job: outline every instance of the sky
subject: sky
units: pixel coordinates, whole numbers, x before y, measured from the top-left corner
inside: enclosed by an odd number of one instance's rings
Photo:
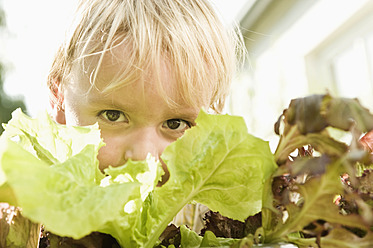
[[[66,0],[62,1],[52,0],[0,0],[0,4],[5,11],[6,19],[6,28],[0,31],[0,61],[4,65],[6,70],[5,81],[5,90],[7,94],[13,97],[23,97],[25,101],[28,112],[31,116],[35,116],[38,112],[43,111],[48,108],[48,93],[46,87],[46,78],[52,61],[53,55],[59,44],[63,40],[64,32],[71,21],[77,0]],[[237,16],[241,14],[243,7],[254,0],[211,0],[227,23],[234,21]]]

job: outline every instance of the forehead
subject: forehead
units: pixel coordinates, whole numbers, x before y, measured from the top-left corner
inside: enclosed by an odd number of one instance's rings
[[[88,93],[94,89],[102,93],[107,93],[114,92],[125,86],[136,84],[136,86],[145,96],[145,92],[150,92],[159,94],[164,100],[175,107],[179,105],[188,105],[199,108],[203,107],[208,108],[211,100],[210,91],[207,87],[201,87],[201,84],[194,84],[191,75],[180,73],[180,69],[174,67],[178,67],[172,64],[165,53],[159,55],[155,58],[150,54],[148,60],[137,61],[133,55],[133,51],[129,45],[120,44],[103,53],[88,56],[79,62],[75,63],[72,68],[73,80],[70,80],[79,84],[79,88]]]

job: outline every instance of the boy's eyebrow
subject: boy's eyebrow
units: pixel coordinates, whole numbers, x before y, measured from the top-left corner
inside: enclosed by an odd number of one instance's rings
[[[88,95],[87,97],[88,101],[87,102],[90,106],[95,107],[112,107],[118,109],[124,110],[130,112],[134,112],[134,110],[137,104],[132,102],[127,102],[126,104],[120,103],[109,97],[105,97],[101,95]],[[200,109],[194,108],[191,106],[184,105],[180,105],[180,107],[176,107],[172,108],[170,107],[169,115],[171,118],[176,117],[172,115],[177,115],[177,116],[191,119],[195,119],[198,116]]]
[[[87,103],[92,106],[97,107],[95,106],[111,107],[129,110],[133,108],[135,104],[130,102],[127,102],[126,105],[116,102],[115,99],[108,97],[107,97],[100,95],[96,95],[88,94],[87,97]]]

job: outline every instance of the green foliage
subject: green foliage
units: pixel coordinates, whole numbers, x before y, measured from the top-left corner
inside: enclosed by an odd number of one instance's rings
[[[189,130],[179,139],[166,148],[162,157],[170,172],[170,178],[161,187],[158,183],[162,176],[161,165],[152,158],[142,161],[128,161],[125,165],[106,169],[104,175],[98,170],[97,151],[102,146],[98,126],[84,127],[68,127],[54,123],[47,114],[36,119],[29,118],[20,111],[16,111],[0,139],[0,200],[22,208],[24,216],[35,222],[45,224],[46,228],[58,235],[66,235],[77,239],[92,232],[99,232],[112,235],[122,247],[164,247],[159,238],[172,219],[186,203],[199,202],[231,219],[242,221],[248,216],[261,212],[261,221],[252,232],[233,237],[222,238],[210,230],[206,230],[203,237],[183,226],[179,230],[181,247],[254,247],[267,244],[292,243],[302,247],[354,247],[369,248],[373,242],[373,159],[371,155],[373,144],[373,115],[356,100],[341,98],[334,98],[329,95],[315,95],[304,98],[294,99],[275,125],[275,132],[280,135],[280,141],[274,155],[269,151],[268,143],[248,134],[242,118],[225,115],[209,115],[202,110],[196,121],[197,125]],[[336,130],[351,137],[350,143],[334,136]],[[230,230],[228,225],[221,225]],[[168,247],[175,247],[173,242]]]
[[[373,159],[361,145],[359,140],[362,134],[373,129],[373,115],[355,99],[339,98],[333,98],[329,95],[315,95],[304,98],[294,99],[276,124],[276,132],[281,138],[275,154],[275,158],[279,168],[267,183],[263,201],[263,227],[256,232],[260,235],[263,243],[285,241],[294,243],[301,247],[371,247],[373,240],[373,226],[372,181],[363,178],[371,178],[373,170],[369,169],[373,163]],[[333,128],[350,135],[352,140],[347,144],[331,136],[328,128]],[[357,171],[359,167],[364,168],[364,177]],[[293,155],[293,151],[298,151],[298,155]]]
[[[0,247],[13,248],[26,248],[37,247],[38,242],[40,225],[32,222],[22,216],[20,209],[9,205],[5,203],[0,203],[0,216],[3,216],[0,220]],[[12,222],[12,225],[7,224]]]
[[[3,8],[2,10],[1,2],[0,5],[0,27],[2,27],[6,25],[5,22],[5,14]]]
[[[8,96],[4,91],[4,86],[5,70],[3,65],[0,60],[0,135],[4,130],[1,124],[1,123],[5,123],[9,121],[11,118],[11,114],[15,109],[20,108],[24,111],[26,111],[26,108],[24,103],[23,100],[19,99],[15,99]],[[5,26],[5,14],[0,5],[0,31],[1,33],[1,28]]]
[[[97,152],[102,145],[98,125],[87,127],[70,127],[54,123],[47,114],[34,119],[30,118],[19,110],[14,112],[12,120],[6,125],[6,129],[0,139],[0,200],[22,208],[22,215],[37,223],[42,223],[50,231],[61,236],[67,236],[79,239],[95,231],[112,235],[122,247],[152,247],[159,242],[159,237],[178,212],[188,203],[198,202],[231,218],[241,220],[260,211],[262,207],[263,184],[276,167],[273,155],[270,151],[268,143],[247,133],[243,118],[225,115],[209,115],[202,110],[196,120],[197,125],[189,130],[179,139],[166,148],[162,155],[162,159],[166,164],[170,174],[169,180],[161,186],[157,186],[162,174],[161,164],[150,157],[144,161],[129,161],[124,165],[114,168],[108,167],[103,175],[98,169]],[[231,241],[217,240],[211,232],[207,238],[195,240],[207,244],[221,244]]]

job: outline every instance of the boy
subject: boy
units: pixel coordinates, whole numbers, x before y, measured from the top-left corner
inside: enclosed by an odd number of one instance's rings
[[[237,48],[239,43],[236,35],[225,30],[207,0],[83,0],[80,4],[76,22],[57,53],[48,79],[48,83],[51,93],[52,114],[56,122],[68,125],[89,125],[98,122],[106,146],[100,149],[98,157],[101,170],[109,166],[118,166],[124,164],[128,159],[137,160],[144,160],[149,152],[159,158],[165,147],[183,135],[184,131],[193,126],[196,118],[201,108],[218,113],[222,111],[225,98],[228,93],[232,76],[235,70]],[[167,169],[164,164],[165,175],[161,183],[167,181]],[[192,225],[193,216],[186,224]]]

